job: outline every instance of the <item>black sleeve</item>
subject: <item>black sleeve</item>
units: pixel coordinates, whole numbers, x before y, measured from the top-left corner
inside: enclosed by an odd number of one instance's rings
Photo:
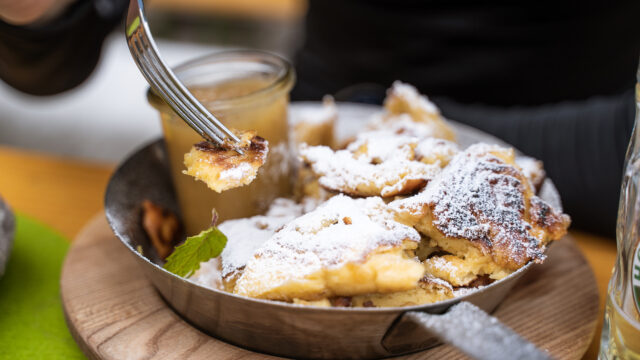
[[[126,6],[126,0],[77,0],[59,17],[46,24],[37,26],[14,26],[0,21],[0,78],[13,87],[23,92],[34,95],[51,95],[68,90],[82,83],[91,73],[97,64],[103,42],[107,34],[120,22]]]

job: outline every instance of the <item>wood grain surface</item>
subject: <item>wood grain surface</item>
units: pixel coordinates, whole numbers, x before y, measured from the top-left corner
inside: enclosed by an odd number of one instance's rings
[[[160,10],[173,13],[178,13],[195,14],[213,17],[229,16],[247,18],[252,18],[262,20],[286,20],[293,21],[298,20],[305,15],[307,8],[307,0],[194,0],[153,0],[149,2],[149,8],[153,10]]]
[[[102,214],[95,217],[75,239],[64,265],[61,278],[61,294],[67,322],[76,340],[86,354],[93,359],[255,359],[268,357],[266,355],[248,351],[213,338],[195,329],[185,322],[168,307],[138,270],[137,265],[112,233]],[[544,264],[533,268],[519,283],[493,315],[534,343],[558,359],[578,359],[582,357],[592,338],[598,318],[598,290],[591,269],[572,239],[568,237],[553,245]],[[428,355],[437,358],[466,358],[460,352],[449,346],[440,346],[430,350],[403,357],[403,359],[422,359]]]
[[[69,239],[73,239],[78,232],[95,214],[103,209],[103,198],[108,180],[113,170],[113,165],[92,163],[13,148],[0,146],[0,194],[14,210],[32,217],[49,225]]]
[[[104,191],[109,177],[115,165],[92,163],[15,148],[0,146],[0,164],[2,171],[0,178],[0,195],[18,212],[35,218],[54,228],[71,240],[95,213],[102,209]],[[607,285],[614,263],[616,255],[615,239],[603,237],[573,230],[571,234],[582,251],[594,272],[599,292],[599,307],[598,326],[584,359],[596,359],[599,346],[599,336],[602,322]]]

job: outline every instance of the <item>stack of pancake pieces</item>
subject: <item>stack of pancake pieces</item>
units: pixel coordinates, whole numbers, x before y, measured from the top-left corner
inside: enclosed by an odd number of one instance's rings
[[[369,307],[389,307],[425,304],[452,298],[502,279],[530,262],[542,263],[548,242],[564,237],[571,219],[536,195],[545,177],[542,163],[534,159],[516,156],[514,149],[480,143],[461,150],[455,142],[455,133],[434,104],[410,85],[396,82],[388,92],[383,111],[372,118],[365,129],[344,145],[337,144],[332,134],[337,115],[336,105],[327,98],[320,110],[302,113],[292,123],[299,161],[295,199],[277,199],[265,215],[224,221],[218,227],[228,238],[227,246],[219,257],[202,264],[191,280],[203,285],[249,297],[316,306]]]

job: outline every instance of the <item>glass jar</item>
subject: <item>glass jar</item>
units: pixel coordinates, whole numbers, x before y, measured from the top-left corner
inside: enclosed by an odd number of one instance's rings
[[[209,189],[204,183],[182,173],[185,168],[182,160],[193,144],[203,139],[193,130],[157,96],[151,90],[147,93],[149,102],[160,112],[164,137],[170,163],[171,173],[182,214],[187,234],[191,236],[208,227],[211,220],[211,212],[214,207],[219,215],[219,220],[252,216],[263,212],[274,198],[289,195],[292,187],[289,172],[291,164],[289,147],[287,111],[290,91],[294,82],[294,71],[289,63],[278,56],[264,52],[247,50],[216,53],[187,62],[175,68],[174,72],[203,104],[210,111],[229,129],[254,130],[269,142],[269,153],[266,161],[252,184],[218,193]]]
[[[636,89],[636,117],[635,124],[625,161],[625,167],[621,191],[616,234],[617,242],[617,257],[612,277],[609,284],[605,310],[605,315],[601,340],[600,359],[640,359],[640,192],[640,143],[638,125],[640,114],[640,69]]]

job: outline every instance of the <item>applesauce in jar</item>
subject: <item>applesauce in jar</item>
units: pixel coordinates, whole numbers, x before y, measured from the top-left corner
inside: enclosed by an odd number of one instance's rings
[[[269,151],[266,162],[260,169],[256,178],[251,184],[219,193],[208,188],[206,184],[182,173],[185,168],[183,162],[185,153],[189,151],[192,145],[203,139],[152,92],[148,92],[149,101],[160,113],[164,137],[169,159],[171,172],[187,235],[193,235],[210,226],[211,212],[214,207],[219,215],[219,222],[227,219],[252,216],[264,212],[273,198],[290,195],[292,190],[290,173],[291,159],[289,148],[287,110],[290,90],[294,80],[293,70],[285,60],[267,53],[252,51],[232,51],[212,55],[189,62],[176,68],[176,74],[202,103],[229,129],[254,130],[269,142]]]

